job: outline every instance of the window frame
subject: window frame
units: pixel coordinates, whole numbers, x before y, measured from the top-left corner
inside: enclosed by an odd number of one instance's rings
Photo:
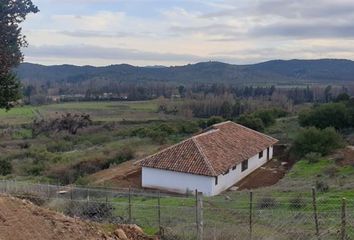
[[[249,159],[245,160],[241,163],[241,172],[243,172],[247,170],[248,168],[248,160]]]
[[[215,179],[215,186],[218,185],[218,176],[216,176]]]
[[[259,152],[258,157],[259,159],[263,158],[264,154],[264,151],[260,151],[262,152]]]

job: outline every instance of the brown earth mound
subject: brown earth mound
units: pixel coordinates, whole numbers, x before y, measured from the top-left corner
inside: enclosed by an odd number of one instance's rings
[[[102,225],[69,217],[56,212],[44,209],[34,205],[28,201],[6,196],[0,196],[0,240],[150,240],[155,239],[146,236],[140,228],[135,225],[117,225],[116,230],[112,233],[105,232]]]

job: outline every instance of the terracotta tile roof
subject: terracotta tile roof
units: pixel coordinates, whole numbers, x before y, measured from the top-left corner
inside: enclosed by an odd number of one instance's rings
[[[245,160],[250,158],[269,147],[275,144],[278,140],[230,121],[220,123],[212,126],[204,132],[163,150],[144,159],[140,162],[143,167],[148,167],[195,174],[210,176],[217,176],[225,172],[229,169]]]

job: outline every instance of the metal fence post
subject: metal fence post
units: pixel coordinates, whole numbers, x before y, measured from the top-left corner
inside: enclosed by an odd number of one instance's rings
[[[196,227],[197,239],[199,239],[199,230],[198,223],[199,225],[198,209],[198,191],[196,188],[195,193],[195,215]]]
[[[160,191],[158,191],[158,197],[157,201],[158,200],[157,204],[158,204],[157,208],[158,214],[158,222],[159,230],[159,234],[160,236],[162,232],[161,229],[162,231],[161,220],[161,202],[160,195]]]
[[[344,197],[342,200],[342,206],[341,223],[341,240],[345,240],[347,236],[346,235],[346,200]]]
[[[253,224],[253,193],[254,192],[250,191],[249,200],[249,234],[250,234],[249,236],[250,240],[252,240]]]
[[[312,189],[312,198],[313,210],[315,225],[315,229],[317,238],[320,239],[319,230],[318,217],[317,206],[316,195],[316,191],[314,187]]]
[[[131,188],[129,188],[128,203],[128,217],[129,223],[132,223],[132,213],[131,198]]]

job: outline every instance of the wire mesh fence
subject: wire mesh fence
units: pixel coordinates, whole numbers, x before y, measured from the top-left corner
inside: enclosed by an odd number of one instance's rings
[[[226,195],[215,197],[204,197],[200,194],[187,196],[180,196],[165,194],[155,191],[150,191],[139,189],[116,189],[88,188],[72,186],[62,186],[0,180],[0,193],[7,194],[27,199],[38,205],[61,212],[72,217],[104,223],[133,223],[142,227],[147,233],[160,235],[162,239],[185,239],[222,240],[226,239],[279,240],[288,239],[292,240],[309,239],[338,239],[343,240],[354,239],[354,199],[335,198],[317,194],[313,188],[306,192],[280,192],[276,193],[258,192],[233,192],[232,197]]]

